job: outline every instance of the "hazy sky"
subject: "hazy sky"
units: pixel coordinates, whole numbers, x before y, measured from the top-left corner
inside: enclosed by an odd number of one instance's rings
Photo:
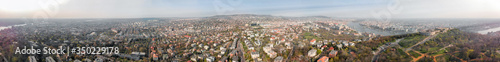
[[[381,15],[396,18],[500,18],[500,0],[0,0],[0,18],[31,18],[37,16],[44,15],[49,18],[129,18],[152,17],[203,17],[217,15],[240,14],[256,14],[282,16],[318,16],[341,17],[350,17],[373,18]]]

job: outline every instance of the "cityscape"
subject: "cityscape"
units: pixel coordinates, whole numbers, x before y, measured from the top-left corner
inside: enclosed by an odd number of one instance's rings
[[[375,18],[352,17],[314,16],[307,15],[301,16],[290,16],[247,13],[249,14],[216,14],[207,16],[179,17],[167,15],[160,17],[137,17],[125,18],[104,16],[105,14],[93,15],[100,18],[86,17],[87,15],[79,16],[72,18],[64,18],[67,16],[66,10],[61,10],[61,15],[43,19],[37,20],[30,18],[16,18],[15,15],[0,15],[0,62],[469,62],[500,62],[500,19],[494,18],[396,18],[397,15],[389,20],[382,20]],[[8,11],[6,6],[0,6],[0,10]],[[115,8],[112,10],[120,10],[120,8]],[[145,13],[149,13],[144,9]]]

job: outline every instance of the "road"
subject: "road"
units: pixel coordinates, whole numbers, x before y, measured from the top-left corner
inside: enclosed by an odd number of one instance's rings
[[[435,38],[433,37],[437,36],[437,34],[433,35],[432,35],[428,37],[427,37],[423,40],[416,44],[411,46],[404,50],[407,51],[408,51],[412,49],[412,47],[416,46],[420,44],[422,44],[429,40],[430,39]]]
[[[242,54],[240,55],[239,55],[241,59],[241,61],[239,62],[245,62],[246,60],[245,55],[244,57],[245,54],[242,43],[241,44],[238,40],[238,43],[237,50],[239,50],[238,53]]]
[[[237,45],[233,45],[229,47],[229,48],[234,46],[236,49],[230,50],[232,51],[227,53],[229,54],[233,52],[237,52],[238,50],[237,49],[239,49]],[[222,57],[219,61],[224,62],[226,62],[221,60],[227,60],[228,59],[228,55],[226,55]],[[235,43],[232,44],[239,43],[238,40],[238,38],[234,39],[234,41]],[[229,59],[228,61],[230,61]]]
[[[413,59],[413,60],[411,61],[416,62],[422,58],[430,55],[427,54],[429,53],[421,53],[417,51],[413,50],[411,51],[413,51],[421,55],[421,56],[418,57]],[[454,45],[452,44],[449,45],[444,47],[436,51],[433,52],[435,52],[445,49]],[[435,57],[443,55],[444,54],[440,54],[432,56],[433,58],[434,56],[433,60],[436,61]]]
[[[296,46],[294,46],[285,60],[287,60],[284,62],[292,62],[290,61],[289,61],[294,52]]]
[[[402,39],[398,39],[394,42],[392,42],[388,45],[383,45],[377,48],[377,51],[373,53],[375,55],[372,57],[372,61],[370,62],[375,62],[378,57],[378,54],[383,51],[385,50],[385,48],[393,46],[398,45],[399,42],[405,38],[400,38]]]
[[[449,45],[444,47],[438,50],[439,51],[445,49],[449,47],[453,46],[455,45],[451,44]]]
[[[3,57],[3,61],[8,61],[4,56],[4,54],[3,56],[1,52],[0,55],[1,56]]]

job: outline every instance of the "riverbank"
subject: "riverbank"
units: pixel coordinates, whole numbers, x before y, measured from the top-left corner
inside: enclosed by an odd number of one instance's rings
[[[26,24],[20,24],[16,25],[6,26],[0,26],[0,31],[14,27],[23,26],[28,25]]]
[[[485,30],[477,31],[477,33],[483,34],[487,34],[491,32],[495,32],[500,31],[500,27],[495,27],[497,28],[493,28]]]
[[[369,33],[373,33],[377,35],[381,35],[386,36],[393,35],[406,34],[406,32],[401,32],[387,31],[380,29],[372,28],[364,26],[363,27],[360,23],[354,22],[348,22],[347,25],[348,26],[353,29],[357,31],[357,32],[366,33],[364,32]]]

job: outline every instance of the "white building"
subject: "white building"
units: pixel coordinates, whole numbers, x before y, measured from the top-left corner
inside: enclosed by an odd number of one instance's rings
[[[264,52],[268,54],[271,58],[273,58],[277,56],[277,53],[271,50],[271,47],[267,46],[265,47],[263,47]]]
[[[344,46],[342,44],[338,44],[336,45],[338,48],[342,48]]]
[[[274,62],[283,62],[283,57],[281,56],[279,56],[275,58]]]
[[[292,46],[290,42],[285,42],[286,49],[292,49],[293,46]]]
[[[209,62],[214,62],[215,58],[216,57],[211,56],[207,58],[206,61]]]
[[[251,53],[251,57],[254,59],[259,57],[259,55],[260,57],[259,52],[254,52],[256,51],[252,52]]]
[[[308,55],[309,57],[313,57],[316,56],[317,50],[315,49],[310,49],[312,50],[308,51]]]

